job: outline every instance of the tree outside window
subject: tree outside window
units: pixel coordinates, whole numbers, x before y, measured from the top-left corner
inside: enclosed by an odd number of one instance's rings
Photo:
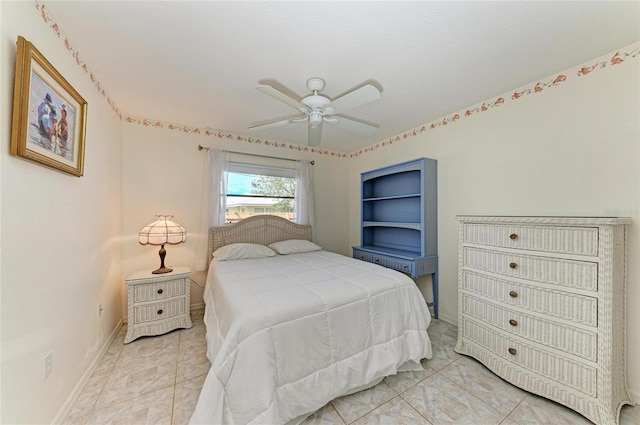
[[[251,182],[251,191],[255,194],[274,198],[278,198],[276,203],[274,205],[275,211],[282,212],[293,212],[293,199],[295,191],[295,183],[294,179],[286,177],[263,176],[259,176]]]

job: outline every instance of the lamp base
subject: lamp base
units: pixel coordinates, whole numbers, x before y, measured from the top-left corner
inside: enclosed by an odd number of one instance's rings
[[[161,260],[161,263],[159,268],[153,271],[152,270],[152,274],[159,274],[168,273],[173,271],[173,269],[168,267],[165,267],[164,260],[166,255],[166,251],[164,247],[163,243],[159,251],[159,256]]]
[[[161,267],[157,269],[153,271],[152,270],[152,274],[160,274],[172,272],[173,270],[172,268],[162,267]]]

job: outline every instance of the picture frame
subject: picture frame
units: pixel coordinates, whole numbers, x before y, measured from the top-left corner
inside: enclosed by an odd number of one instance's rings
[[[17,45],[10,154],[80,178],[84,173],[84,161],[87,103],[83,98],[71,85],[31,43],[19,35]]]

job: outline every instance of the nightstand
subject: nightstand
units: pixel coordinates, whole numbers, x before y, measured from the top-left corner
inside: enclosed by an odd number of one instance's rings
[[[160,335],[178,328],[192,328],[190,313],[190,279],[191,271],[189,267],[183,266],[173,267],[173,272],[162,274],[153,274],[150,270],[131,273],[126,280],[128,288],[128,328],[124,343],[128,343],[141,336]]]

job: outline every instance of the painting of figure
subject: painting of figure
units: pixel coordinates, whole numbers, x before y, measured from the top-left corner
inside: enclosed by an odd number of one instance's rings
[[[29,142],[49,150],[55,154],[59,155],[68,160],[73,160],[73,134],[75,110],[71,103],[49,86],[37,72],[33,71],[31,82],[29,128]]]
[[[84,174],[84,153],[87,113],[87,102],[36,48],[29,41],[18,35],[16,60],[10,154],[79,178]]]

